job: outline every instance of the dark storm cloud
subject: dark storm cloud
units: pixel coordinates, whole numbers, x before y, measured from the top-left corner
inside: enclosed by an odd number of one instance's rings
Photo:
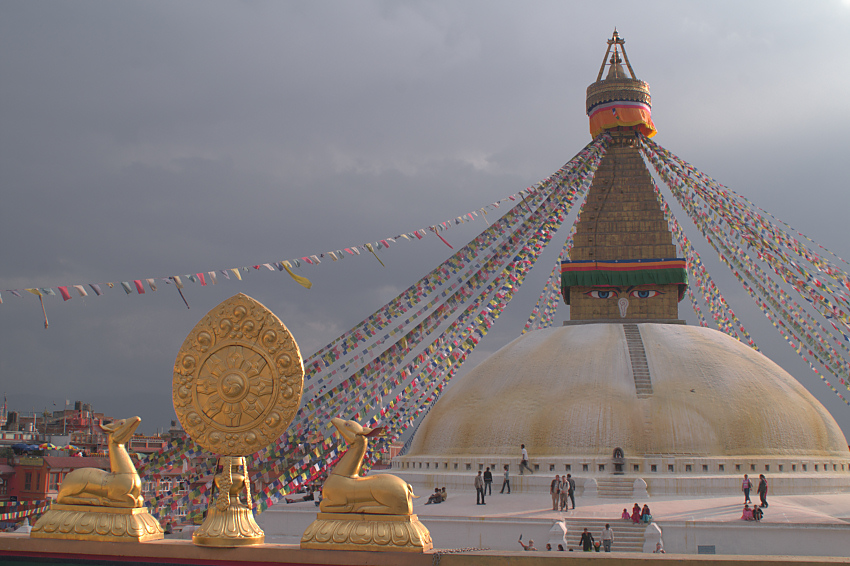
[[[589,141],[584,106],[585,87],[595,79],[612,26],[618,25],[637,75],[651,84],[659,143],[844,256],[850,256],[846,241],[846,117],[835,109],[835,95],[848,89],[840,38],[848,23],[848,4],[694,3],[614,4],[373,2],[336,3],[216,2],[8,2],[0,4],[0,143],[2,267],[0,290],[157,277],[277,261],[375,240],[449,219],[509,195],[551,174]],[[44,332],[36,297],[5,297],[0,309],[0,379],[14,409],[31,410],[80,398],[113,415],[141,414],[145,431],[167,426],[173,412],[170,400],[171,365],[184,337],[205,312],[236,291],[251,294],[281,316],[308,355],[367,316],[452,253],[434,237],[383,251],[384,268],[365,255],[302,270],[316,285],[308,292],[284,276],[264,271],[209,287],[187,286],[188,310],[171,286],[141,297],[114,290],[99,298],[45,299],[51,326]],[[824,402],[848,432],[848,410],[781,342],[757,310],[748,308],[736,282],[725,278],[723,292],[764,334],[759,343]],[[566,227],[474,358],[478,360],[518,335],[566,235]],[[445,236],[458,248],[486,226],[480,221],[450,230]]]

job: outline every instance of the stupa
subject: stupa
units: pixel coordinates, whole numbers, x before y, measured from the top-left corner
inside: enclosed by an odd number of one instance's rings
[[[687,287],[687,274],[653,190],[651,177],[638,147],[638,135],[654,136],[649,85],[637,79],[625,51],[624,40],[614,31],[595,82],[586,89],[591,136],[610,135],[607,150],[597,170],[578,223],[568,261],[563,261],[561,290],[571,318],[560,327],[534,331],[515,339],[454,383],[424,418],[407,454],[394,460],[394,467],[414,484],[470,486],[470,474],[490,466],[498,485],[505,464],[515,479],[519,471],[520,443],[528,448],[532,467],[545,483],[556,473],[570,472],[586,490],[598,490],[598,496],[627,494],[632,489],[656,494],[737,492],[744,473],[770,475],[772,494],[850,490],[850,454],[845,436],[827,410],[787,372],[760,353],[721,332],[684,324],[677,309]]]

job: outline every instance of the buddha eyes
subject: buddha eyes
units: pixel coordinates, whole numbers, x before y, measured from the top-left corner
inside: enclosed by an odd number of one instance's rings
[[[614,298],[618,297],[617,291],[601,290],[593,290],[585,294],[588,296],[593,298],[602,299]]]
[[[630,294],[631,297],[642,298],[649,298],[657,296],[663,293],[656,290],[633,290]]]
[[[586,293],[585,294],[589,297],[597,299],[610,299],[619,297],[619,290],[593,290]],[[655,290],[633,290],[627,293],[629,297],[638,298],[651,298],[663,294],[662,292]]]

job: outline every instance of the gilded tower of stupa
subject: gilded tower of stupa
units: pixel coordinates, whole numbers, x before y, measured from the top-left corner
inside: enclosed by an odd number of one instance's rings
[[[615,31],[610,40],[596,81],[588,87],[586,104],[592,137],[607,131],[611,136],[609,147],[596,172],[578,225],[569,258],[562,266],[562,291],[565,302],[570,306],[570,318],[575,321],[616,319],[673,320],[678,319],[678,303],[683,296],[687,281],[684,259],[677,258],[671,235],[653,191],[650,175],[637,146],[636,132],[652,137],[656,131],[651,119],[651,100],[648,84],[636,78],[627,57],[624,42]],[[622,65],[623,60],[628,67],[628,77]]]
[[[582,209],[569,259],[562,264],[562,296],[571,309],[565,325],[530,332],[513,340],[452,384],[423,420],[406,455],[395,459],[392,466],[413,484],[468,487],[470,471],[509,468],[513,477],[519,472],[519,445],[526,444],[533,467],[547,479],[538,485],[527,479],[529,489],[544,489],[553,473],[572,472],[580,485],[605,497],[605,485],[646,486],[650,494],[739,493],[741,473],[770,472],[772,493],[808,493],[850,488],[850,461],[846,438],[829,412],[790,374],[759,352],[721,332],[679,321],[678,305],[687,287],[686,262],[678,254],[652,187],[651,177],[639,150],[639,135],[655,135],[648,84],[636,78],[625,52],[623,40],[614,31],[597,78],[587,89],[587,109],[592,137],[610,137]]]

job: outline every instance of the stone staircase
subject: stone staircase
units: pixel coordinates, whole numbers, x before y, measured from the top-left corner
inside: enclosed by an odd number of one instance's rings
[[[619,477],[611,477],[609,478],[598,478],[597,483],[598,497],[603,498],[618,498],[625,501],[629,501],[633,498],[634,478]]]
[[[644,347],[637,324],[624,324],[623,328],[629,353],[630,360],[636,391],[638,398],[645,398],[649,396],[653,393],[649,368]]]
[[[601,541],[601,533],[606,523],[610,524],[614,537],[614,541],[612,545],[612,552],[642,552],[645,532],[648,525],[640,523],[636,525],[630,521],[621,520],[585,519],[569,519],[565,520],[567,527],[567,540],[569,547],[576,551],[581,551],[579,547],[580,538],[584,528],[588,529],[595,541]],[[545,548],[545,540],[542,547]],[[604,551],[600,547],[600,553]]]

